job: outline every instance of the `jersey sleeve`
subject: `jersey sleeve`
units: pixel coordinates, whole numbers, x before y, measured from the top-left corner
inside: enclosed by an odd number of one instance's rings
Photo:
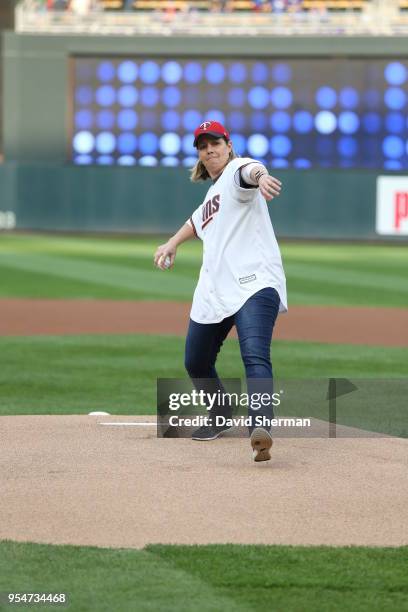
[[[247,185],[243,184],[240,178],[240,169],[251,164],[260,164],[260,162],[251,158],[238,158],[231,162],[232,183],[234,192],[235,199],[241,203],[250,202],[254,198],[256,193],[258,193],[258,186]]]
[[[202,239],[201,230],[201,225],[200,221],[201,217],[201,204],[192,214],[186,221],[186,223],[190,225],[192,228],[196,237]]]
[[[237,185],[243,188],[250,189],[254,189],[258,188],[258,184],[252,183],[251,184],[249,176],[253,167],[258,167],[261,165],[257,162],[253,161],[241,166],[235,171],[234,180]]]

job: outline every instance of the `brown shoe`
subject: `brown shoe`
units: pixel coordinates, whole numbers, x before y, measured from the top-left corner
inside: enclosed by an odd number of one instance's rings
[[[253,451],[253,458],[255,462],[267,461],[271,459],[270,449],[272,448],[273,440],[269,432],[265,428],[258,427],[253,430],[250,437],[251,444]]]

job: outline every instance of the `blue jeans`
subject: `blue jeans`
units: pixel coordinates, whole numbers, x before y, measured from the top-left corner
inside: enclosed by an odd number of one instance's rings
[[[245,369],[248,393],[251,399],[254,393],[273,393],[273,376],[270,352],[273,328],[279,311],[280,300],[279,295],[275,289],[269,287],[261,290],[249,298],[241,308],[233,315],[218,323],[210,324],[201,324],[190,320],[186,341],[185,354],[185,367],[195,386],[209,393],[224,392],[223,386],[218,376],[215,366],[216,360],[224,341],[232,327],[236,326],[239,342],[241,355]],[[264,416],[269,419],[273,418],[273,408],[271,403],[255,410],[249,404],[248,409],[248,415],[251,419],[250,432],[255,425],[254,416]],[[229,417],[232,411],[227,408],[215,405],[210,412],[211,417],[218,415]]]

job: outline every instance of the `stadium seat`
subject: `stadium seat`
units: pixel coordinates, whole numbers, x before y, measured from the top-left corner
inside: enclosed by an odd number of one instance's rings
[[[124,4],[124,0],[101,0],[101,3],[104,10],[123,10]]]
[[[200,10],[204,10],[206,11],[210,9],[210,0],[195,0],[191,1],[185,0],[134,0],[133,7],[135,10],[150,11],[159,10],[166,11],[170,10],[179,11],[191,9]]]
[[[193,9],[203,11],[214,9],[215,5],[214,0],[134,0],[131,6],[135,10],[147,11],[162,10],[184,10]],[[303,11],[308,12],[318,10],[326,10],[332,12],[338,12],[347,11],[360,12],[371,0],[303,0],[300,6]],[[249,11],[260,10],[267,11],[271,10],[271,6],[270,2],[258,2],[255,0],[228,0],[227,11]],[[125,0],[100,0],[102,7],[106,10],[123,10],[125,7]],[[400,0],[400,6],[401,10],[408,10],[408,0]],[[291,13],[295,8],[290,4],[286,10]]]
[[[307,11],[316,10],[320,10],[325,9],[329,11],[361,11],[364,7],[368,0],[304,0],[302,4],[303,10]]]

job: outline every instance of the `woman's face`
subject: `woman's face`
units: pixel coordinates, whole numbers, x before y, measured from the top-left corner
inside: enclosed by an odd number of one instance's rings
[[[197,147],[199,159],[204,165],[211,178],[217,177],[222,171],[228,162],[229,157],[232,147],[231,141],[227,143],[224,138],[218,138],[208,135],[201,135],[198,141]]]

